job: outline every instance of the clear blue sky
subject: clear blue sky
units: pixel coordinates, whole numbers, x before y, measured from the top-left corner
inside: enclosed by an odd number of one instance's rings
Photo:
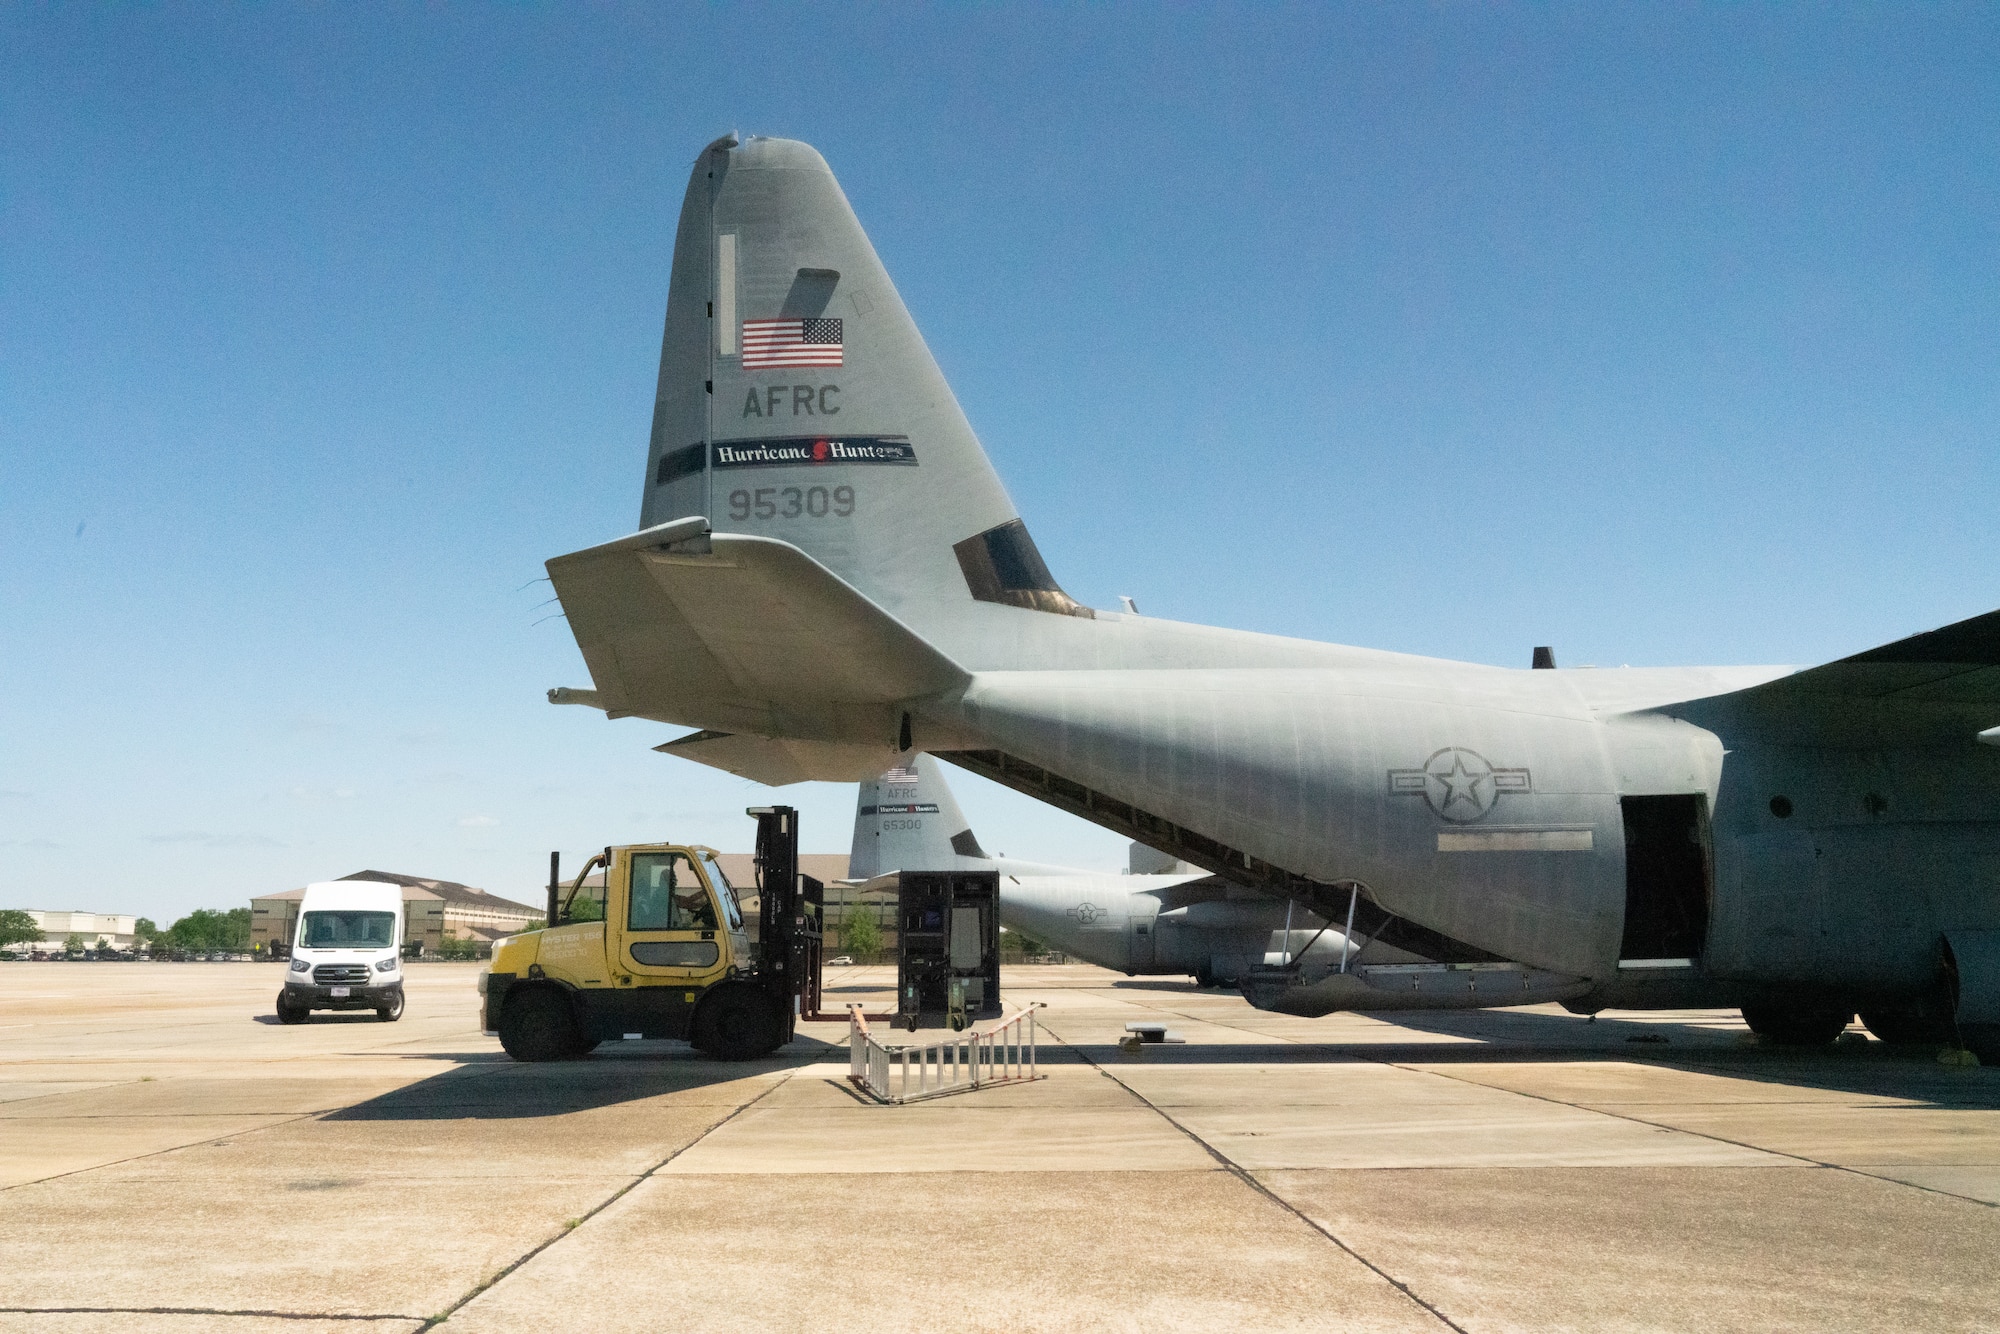
[[[668,835],[747,847],[746,804],[795,801],[814,850],[846,847],[852,788],[768,789],[648,751],[675,730],[544,704],[544,687],[588,682],[563,621],[547,618],[541,561],[635,526],[676,210],[694,154],[728,129],[810,140],[833,165],[1060,580],[1091,604],[1371,646],[1515,665],[1548,642],[1564,664],[1816,662],[2000,606],[2000,11],[1989,5],[1072,7],[163,5],[0,8],[0,904],[173,915],[368,867],[450,877],[532,900],[549,850]],[[986,847],[1078,865],[1120,865],[1119,840],[966,777],[959,788]]]

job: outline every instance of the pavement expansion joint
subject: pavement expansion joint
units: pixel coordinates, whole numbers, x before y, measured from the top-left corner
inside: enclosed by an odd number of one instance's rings
[[[1433,1303],[1416,1292],[1412,1287],[1363,1254],[1323,1224],[1303,1212],[1194,1131],[1079,1047],[1072,1048],[1101,1075],[1124,1089],[1128,1094],[1198,1146],[1226,1172],[1253,1192],[1295,1219],[1381,1279],[1406,1299],[1423,1310],[1445,1327],[1460,1334],[1468,1333]]]
[[[157,1157],[187,1149],[224,1142],[241,1135],[272,1129],[279,1126],[317,1119],[327,1113],[316,1111],[297,1114],[276,1114],[276,1118],[261,1125],[230,1130],[199,1140],[165,1146],[159,1149],[105,1162],[96,1162],[66,1171],[0,1186],[0,1192],[10,1191]],[[105,1119],[129,1121],[143,1118],[135,1116]],[[244,1119],[250,1119],[261,1114],[246,1114]]]
[[[777,1091],[797,1073],[797,1067],[783,1071],[765,1088],[706,1127],[701,1133],[675,1149],[649,1168],[633,1176],[599,1203],[563,1225],[561,1229],[525,1252],[483,1282],[475,1286],[449,1308],[425,1319],[421,1331],[428,1331],[444,1323],[482,1294],[495,1288],[512,1274],[627,1195],[642,1182],[652,1177],[674,1160]]]
[[[0,1315],[175,1315],[292,1320],[320,1322],[337,1321],[361,1323],[386,1322],[406,1323],[424,1318],[403,1314],[306,1312],[267,1309],[241,1309],[164,1306],[138,1307],[104,1306],[62,1306],[58,1307],[0,1307]]]
[[[1703,1139],[1791,1160],[1800,1166],[1839,1172],[1912,1190],[1977,1204],[1990,1209],[2000,1209],[1991,1202],[1871,1172],[1864,1168],[1817,1159],[1805,1154],[1785,1152],[1712,1132],[1671,1125],[1636,1115],[1631,1115],[1608,1109],[1616,1104],[1598,1104],[1586,1108],[1564,1100],[1521,1090],[1507,1090],[1521,1096],[1555,1105],[1589,1111],[1634,1124],[1669,1129]],[[1418,1074],[1434,1074],[1441,1078],[1482,1088],[1491,1087],[1439,1071],[1425,1070],[1393,1061],[1383,1061],[1384,1065]],[[1869,1112],[1920,1111],[1925,1108],[1867,1107]]]

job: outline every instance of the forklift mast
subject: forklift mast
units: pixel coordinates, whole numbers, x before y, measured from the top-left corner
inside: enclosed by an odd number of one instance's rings
[[[817,1014],[821,999],[821,956],[824,896],[822,883],[798,871],[798,815],[793,807],[748,808],[747,812],[758,821],[754,861],[759,897],[759,977],[785,1012],[788,1031],[800,1013]]]

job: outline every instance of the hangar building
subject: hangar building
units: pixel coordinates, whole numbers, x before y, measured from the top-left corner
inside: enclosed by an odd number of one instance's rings
[[[458,882],[370,870],[348,874],[340,879],[378,881],[403,887],[407,942],[422,942],[422,953],[436,954],[447,937],[471,941],[483,948],[498,938],[544,922],[545,908],[518,903]],[[299,902],[305,893],[304,887],[252,898],[252,947],[267,952],[273,942],[287,949],[295,933]]]
[[[42,942],[11,947],[18,952],[33,950],[61,952],[71,934],[80,936],[87,948],[95,949],[102,941],[121,951],[134,949],[136,919],[133,915],[95,913],[83,911],[51,911],[26,909],[43,933]]]

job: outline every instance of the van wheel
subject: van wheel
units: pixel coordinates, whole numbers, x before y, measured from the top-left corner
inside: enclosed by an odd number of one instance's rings
[[[756,992],[741,988],[727,990],[711,998],[699,1016],[699,1049],[719,1060],[734,1061],[754,1059],[768,1054],[781,1044],[780,1027],[769,1001]]]
[[[1830,1006],[1790,1005],[1745,1005],[1741,1012],[1748,1027],[1759,1036],[1779,1045],[1796,1046],[1823,1046],[1833,1043],[1854,1017],[1853,1010]]]
[[[526,1062],[556,1061],[573,1055],[582,1039],[567,999],[550,989],[538,987],[509,997],[499,1023],[499,1035],[504,1049],[514,1059]]]
[[[392,1003],[388,1006],[378,1007],[375,1012],[379,1022],[394,1022],[400,1019],[404,1008],[404,996],[400,987],[393,995]]]
[[[306,1023],[311,1015],[308,1007],[295,1006],[281,993],[276,1005],[276,1016],[282,1024],[292,1025]]]

